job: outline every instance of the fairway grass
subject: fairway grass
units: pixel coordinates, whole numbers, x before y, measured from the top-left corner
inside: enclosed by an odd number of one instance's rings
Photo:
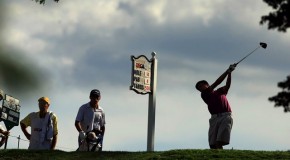
[[[158,160],[160,159],[165,160],[171,160],[204,159],[241,159],[254,160],[277,159],[290,159],[290,152],[286,151],[260,151],[238,150],[195,150],[187,149],[179,150],[175,150],[152,152],[136,152],[114,151],[92,152],[67,152],[58,150],[52,151],[37,151],[21,150],[14,149],[10,150],[0,150],[0,160],[93,160],[97,159],[108,160],[147,160],[151,159]]]

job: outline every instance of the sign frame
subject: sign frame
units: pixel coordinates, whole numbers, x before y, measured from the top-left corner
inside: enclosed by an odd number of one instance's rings
[[[132,90],[136,92],[137,94],[141,94],[143,95],[148,94],[152,92],[151,83],[151,77],[152,61],[148,59],[145,55],[141,55],[137,57],[136,57],[132,55],[131,58],[132,63],[131,82],[130,90]]]
[[[5,94],[4,98],[2,100],[2,105],[0,108],[0,121],[3,121],[5,125],[7,130],[11,130],[14,126],[18,126],[20,121],[20,110],[21,106],[20,105],[20,101],[16,98],[12,96]]]

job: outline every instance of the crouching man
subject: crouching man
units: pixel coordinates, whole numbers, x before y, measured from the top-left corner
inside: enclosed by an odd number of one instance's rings
[[[99,102],[101,98],[101,94],[99,90],[95,89],[93,89],[90,93],[90,102],[84,104],[80,107],[76,117],[75,124],[76,129],[79,133],[78,144],[79,142],[79,150],[83,150],[80,148],[88,148],[87,151],[93,151],[97,148],[98,151],[102,151],[103,143],[103,139],[105,131],[105,114],[102,108],[100,107]],[[88,147],[83,147],[86,146]]]

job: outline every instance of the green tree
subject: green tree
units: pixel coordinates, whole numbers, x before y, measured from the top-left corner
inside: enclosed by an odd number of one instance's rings
[[[263,25],[263,24],[268,22],[268,29],[276,29],[276,27],[279,32],[286,32],[287,30],[290,26],[290,0],[262,0],[274,9],[275,11],[261,17],[260,24]],[[289,112],[290,110],[290,74],[285,81],[279,82],[278,83],[278,87],[282,89],[283,90],[276,95],[268,98],[269,101],[275,103],[274,107],[284,107],[284,112]]]
[[[290,0],[262,0],[270,6],[276,11],[272,12],[271,12],[267,15],[262,16],[260,22],[261,25],[268,22],[268,29],[276,29],[276,27],[279,32],[286,32],[287,30],[290,26]]]
[[[290,110],[290,76],[288,76],[286,80],[278,83],[278,87],[282,89],[282,91],[280,92],[275,96],[269,98],[269,102],[270,101],[275,103],[275,107],[280,107],[280,106],[284,107],[284,112],[289,112]]]

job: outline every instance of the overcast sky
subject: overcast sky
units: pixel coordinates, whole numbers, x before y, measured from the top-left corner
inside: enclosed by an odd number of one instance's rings
[[[289,136],[290,132],[290,114],[285,114],[282,108],[274,108],[274,104],[268,101],[268,97],[276,95],[279,90],[277,83],[286,79],[289,74],[290,61],[290,33],[280,33],[275,30],[268,31],[266,26],[259,25],[260,17],[269,13],[272,9],[261,0],[257,1],[247,0],[240,1],[236,0],[115,0],[60,0],[59,4],[48,0],[45,5],[40,5],[30,0],[4,0],[6,11],[6,20],[2,28],[2,34],[5,46],[18,49],[24,57],[46,74],[47,80],[43,82],[46,88],[28,97],[18,93],[17,90],[9,90],[10,94],[18,98],[21,105],[21,119],[31,112],[38,110],[37,99],[42,96],[48,96],[51,100],[50,110],[54,112],[59,118],[59,136],[56,149],[71,151],[77,149],[77,139],[78,133],[74,126],[74,121],[79,107],[83,104],[88,102],[90,90],[96,88],[101,91],[102,97],[100,104],[104,109],[106,114],[106,132],[103,149],[109,151],[147,151],[148,95],[139,95],[129,89],[131,77],[131,63],[130,56],[146,55],[150,60],[152,51],[157,52],[158,64],[158,73],[155,136],[155,150],[160,151],[174,149],[209,149],[207,138],[209,113],[206,106],[200,97],[200,93],[194,89],[195,83],[204,78],[211,84],[226,70],[229,65],[236,62],[257,47],[261,41],[268,43],[268,49],[260,49],[240,64],[232,74],[232,84],[228,96],[233,112],[234,123],[232,133],[231,142],[225,149],[266,150],[290,150]],[[11,135],[25,138],[19,127],[14,127],[11,131]],[[17,138],[10,137],[7,148],[17,148]],[[20,148],[28,148],[28,141],[20,141]]]

